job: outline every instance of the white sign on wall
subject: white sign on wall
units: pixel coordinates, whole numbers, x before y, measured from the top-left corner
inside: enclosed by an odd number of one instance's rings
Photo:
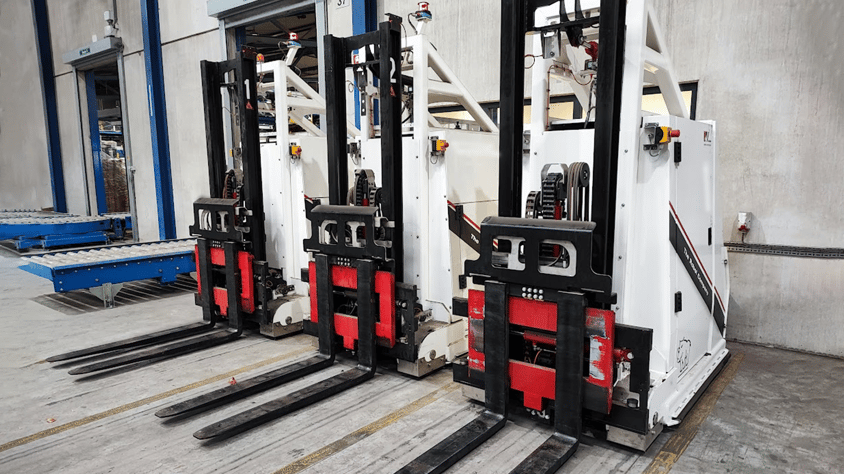
[[[336,8],[338,9],[343,8],[350,7],[352,3],[352,0],[334,0],[336,3]]]

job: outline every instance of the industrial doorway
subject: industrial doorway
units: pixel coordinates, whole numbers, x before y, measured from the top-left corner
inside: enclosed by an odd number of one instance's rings
[[[130,135],[127,121],[125,75],[123,64],[123,46],[121,38],[108,36],[102,39],[63,54],[62,58],[65,63],[71,66],[75,89],[78,120],[79,145],[85,206],[87,215],[99,215],[111,213],[129,213],[131,217],[127,222],[127,228],[132,228],[132,239],[138,241],[137,216],[134,194],[134,185]]]
[[[98,214],[117,213],[129,213],[129,202],[125,144],[123,133],[122,104],[120,97],[120,84],[116,62],[85,72],[85,79],[91,158]]]
[[[236,45],[251,47],[261,54],[265,62],[285,59],[288,53],[288,48],[283,45],[293,33],[301,45],[290,67],[307,83],[319,91],[319,68],[317,44],[321,40],[317,35],[317,22],[315,10],[311,7],[302,10],[274,17],[263,19],[253,24],[239,27],[233,29]]]
[[[319,66],[322,53],[321,38],[326,34],[327,22],[326,16],[327,0],[240,0],[213,2],[208,4],[208,14],[220,21],[221,45],[227,59],[234,59],[244,46],[259,54],[262,65],[286,59],[288,51],[284,44],[291,39],[291,32],[299,46],[290,69],[311,88],[320,94],[324,80],[324,75]],[[260,125],[263,139],[273,140],[276,131],[274,94],[259,90]],[[226,148],[232,150],[232,157],[227,165],[237,168],[237,150],[230,141],[238,142],[237,127],[232,127],[231,121],[225,121],[226,137]],[[277,80],[268,68],[259,72],[259,82],[270,83]],[[319,129],[319,118],[316,114],[307,118]],[[302,131],[295,123],[289,125],[293,132]],[[228,95],[224,90],[223,97],[224,104],[229,102]]]
[[[209,13],[221,20],[220,25],[222,44],[227,60],[234,60],[244,50],[256,59],[256,107],[258,112],[261,170],[266,227],[267,251],[266,259],[273,268],[282,268],[287,275],[296,275],[302,266],[307,266],[306,255],[297,251],[296,239],[289,235],[289,225],[295,222],[304,229],[307,224],[302,207],[305,195],[316,198],[328,196],[327,181],[320,178],[328,175],[326,157],[327,140],[320,128],[320,114],[324,114],[325,105],[320,98],[322,74],[320,70],[321,38],[325,33],[325,3],[320,1],[288,1],[252,2],[253,9],[239,8],[213,13],[209,5]],[[231,113],[224,113],[223,126],[232,131],[223,135],[231,140],[225,147],[231,151],[228,166],[235,182],[239,182],[241,170],[237,104],[230,101],[223,90],[222,104],[232,104]]]

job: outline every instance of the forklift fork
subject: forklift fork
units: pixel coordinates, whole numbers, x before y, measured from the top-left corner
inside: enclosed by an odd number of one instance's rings
[[[206,291],[200,292],[204,311],[210,322],[206,324],[194,324],[115,342],[51,357],[46,360],[51,362],[69,360],[126,349],[147,348],[143,350],[72,369],[68,374],[81,375],[121,367],[144,361],[158,361],[224,344],[240,337],[243,331],[241,291],[241,274],[238,264],[236,242],[224,242],[226,274],[228,312],[228,323],[234,330],[225,330],[204,334],[214,329],[221,319],[213,307],[213,287],[207,282]],[[210,244],[206,239],[201,238],[197,240],[198,266],[201,281],[212,282],[209,256]],[[172,341],[179,341],[163,346],[156,345]]]
[[[400,238],[392,239],[389,246],[376,245],[376,229],[387,227],[387,219],[371,206],[346,206],[347,178],[345,115],[345,74],[347,53],[369,44],[380,45],[382,70],[388,71],[390,62],[398,64],[400,44],[400,18],[391,16],[391,22],[380,23],[378,31],[350,38],[336,38],[330,35],[325,38],[327,62],[327,104],[329,183],[329,206],[306,206],[306,215],[312,226],[311,238],[305,240],[305,250],[314,253],[314,276],[309,278],[312,294],[312,311],[319,341],[319,354],[300,362],[262,374],[239,383],[163,409],[156,413],[159,418],[198,412],[229,403],[286,383],[331,366],[335,362],[337,329],[335,319],[342,322],[341,332],[346,348],[357,348],[358,365],[354,368],[206,427],[193,434],[197,439],[206,439],[231,436],[321,401],[373,378],[376,370],[376,322],[379,316],[393,327],[394,313],[384,314],[376,293],[376,270],[387,270],[401,276]],[[356,289],[357,318],[335,312],[335,283],[331,265],[338,264],[356,268]],[[381,101],[382,117],[392,117],[382,128],[382,148],[388,150],[381,155],[390,159],[401,154],[401,138],[398,99]],[[345,244],[344,233],[348,222],[364,223],[365,231],[361,246]],[[391,185],[384,207],[389,211],[393,205],[401,209],[400,187]],[[339,235],[337,242],[322,242],[325,229],[320,226],[328,220],[333,220]],[[385,180],[401,177],[399,167],[387,160],[381,165],[396,173],[385,173]],[[391,97],[391,83],[384,77],[381,85],[382,97]],[[392,230],[400,236],[401,220],[393,218]],[[390,309],[394,310],[393,296]]]
[[[49,362],[58,362],[81,358],[125,349],[133,349],[172,341],[204,333],[213,329],[213,325],[205,323],[195,323],[158,332],[83,349],[49,357],[45,360]]]
[[[254,394],[282,385],[333,365],[336,353],[333,341],[334,328],[333,311],[333,303],[329,297],[326,305],[322,305],[318,310],[329,315],[318,320],[319,328],[319,353],[307,359],[257,376],[243,381],[164,408],[155,413],[158,418],[165,418],[189,413],[195,414],[249,397]],[[329,266],[327,257],[319,254],[316,259],[316,266],[328,273]],[[323,285],[318,288],[319,294],[330,294],[331,289],[322,278],[319,284]]]
[[[442,473],[503,428],[507,419],[509,388],[508,366],[509,340],[507,301],[507,284],[487,280],[485,284],[485,300],[486,316],[484,320],[484,352],[486,363],[485,409],[479,416],[399,470],[396,474],[433,474]]]
[[[509,298],[518,294],[519,289],[505,283],[489,280],[485,283],[484,328],[485,389],[485,409],[479,416],[399,470],[396,474],[431,474],[442,473],[488,439],[505,425],[509,407],[510,378],[509,339]],[[558,291],[546,294],[545,301],[556,302],[557,314],[554,420],[555,433],[515,468],[512,473],[555,473],[577,449],[582,428],[581,411],[582,406],[583,364],[586,300],[582,293]]]
[[[237,383],[162,409],[154,413],[158,418],[165,418],[189,413],[195,414],[227,404],[287,383],[331,366],[335,360],[331,357],[323,354],[319,354],[305,360],[283,367]]]
[[[375,334],[376,312],[374,285],[375,270],[373,260],[357,260],[358,306],[358,344],[357,349],[358,363],[356,367],[272,401],[263,404],[208,426],[193,434],[198,439],[205,439],[231,436],[268,422],[318,402],[373,378],[376,367],[376,345]],[[332,365],[335,355],[333,286],[331,280],[329,257],[323,254],[316,254],[317,273],[318,317],[320,355],[325,361],[325,365]],[[324,365],[321,361],[319,369]]]

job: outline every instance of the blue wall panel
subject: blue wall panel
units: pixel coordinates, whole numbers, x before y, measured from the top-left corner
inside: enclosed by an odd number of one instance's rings
[[[47,137],[47,151],[51,177],[53,209],[58,212],[67,212],[66,195],[63,171],[57,107],[55,83],[48,14],[46,0],[32,0],[32,8],[35,30],[36,48],[39,59],[39,66],[41,78]]]
[[[171,239],[176,237],[175,215],[169,142],[160,34],[158,0],[141,0],[141,7],[147,86],[149,98],[152,147],[157,201],[158,207],[159,235],[160,239]]]

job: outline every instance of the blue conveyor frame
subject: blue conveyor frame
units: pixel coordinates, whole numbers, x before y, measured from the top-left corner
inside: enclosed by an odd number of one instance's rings
[[[196,272],[193,245],[183,250],[162,252],[157,254],[75,263],[53,266],[37,263],[47,258],[89,252],[96,249],[89,249],[77,251],[47,253],[31,258],[19,268],[52,281],[55,292],[61,292],[98,287],[108,283],[116,284],[149,279],[157,279],[163,284],[174,283],[179,275]],[[171,242],[196,242],[192,239],[179,239],[152,243],[138,243],[110,246],[109,249],[118,249],[125,248],[130,250],[134,247]]]
[[[75,222],[67,222],[57,217],[33,218],[25,219],[25,223],[13,220],[0,220],[0,240],[13,239],[15,246],[18,250],[23,250],[38,246],[47,249],[62,246],[101,243],[105,244],[113,240],[123,239],[125,229],[132,229],[131,217],[127,215],[111,216],[106,215],[98,219]]]

